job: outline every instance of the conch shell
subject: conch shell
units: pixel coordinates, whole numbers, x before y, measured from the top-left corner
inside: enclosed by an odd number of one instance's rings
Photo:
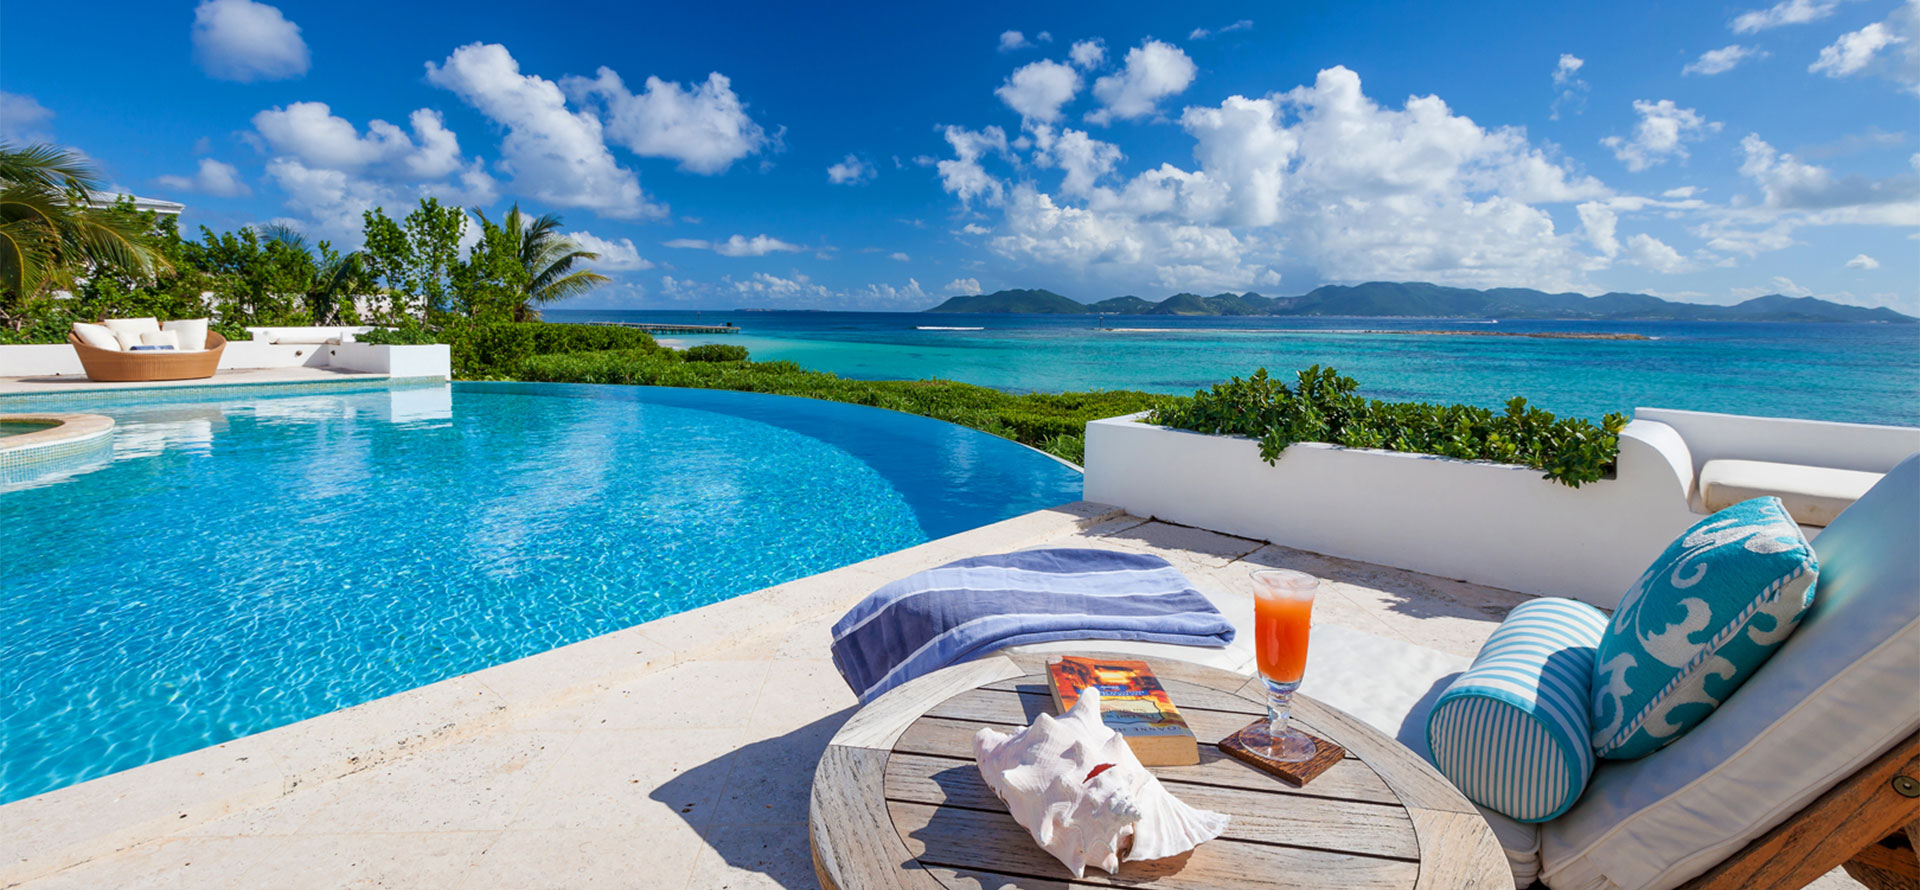
[[[973,738],[976,756],[983,778],[1038,843],[1080,879],[1089,863],[1115,874],[1121,861],[1152,860],[1180,854],[1225,832],[1229,815],[1196,809],[1175,798],[1138,760],[1122,736],[1102,723],[1098,689],[1089,687],[1065,716],[1039,715],[1031,725],[1011,735],[983,727]]]

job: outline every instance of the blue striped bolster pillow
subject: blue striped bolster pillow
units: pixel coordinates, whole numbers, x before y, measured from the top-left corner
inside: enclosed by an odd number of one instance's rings
[[[1566,599],[1541,598],[1516,607],[1490,637],[1470,667],[1442,694],[1428,718],[1428,735],[1434,766],[1475,803],[1523,822],[1542,822],[1559,816],[1579,798],[1594,768],[1589,708],[1597,647],[1608,625],[1608,616],[1586,604]]]

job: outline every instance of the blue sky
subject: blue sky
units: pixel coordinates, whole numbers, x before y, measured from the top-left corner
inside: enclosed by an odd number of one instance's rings
[[[1320,284],[1384,279],[1584,291],[1626,290],[1719,304],[1775,291],[1920,312],[1920,0],[1551,4],[1299,3],[1275,4],[889,4],[821,10],[794,4],[609,5],[543,18],[524,3],[465,2],[456,16],[423,4],[231,0],[102,3],[10,6],[0,41],[0,130],[8,140],[55,140],[94,156],[117,188],[187,202],[186,223],[220,229],[277,220],[355,247],[360,211],[378,203],[394,213],[428,194],[496,215],[510,204],[562,214],[616,282],[575,302],[576,307],[785,307],[919,309],[953,293],[1042,286],[1088,301],[1132,292],[1155,300],[1178,290],[1300,294]],[[83,40],[60,39],[75,21],[90,22]]]

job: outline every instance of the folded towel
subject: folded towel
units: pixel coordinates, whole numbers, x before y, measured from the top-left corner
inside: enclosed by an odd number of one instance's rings
[[[839,672],[864,703],[916,677],[1010,646],[1064,640],[1130,640],[1212,647],[1226,647],[1234,637],[1233,625],[1165,559],[1152,555],[1060,547],[964,559],[890,583],[857,604],[833,627],[832,658]]]

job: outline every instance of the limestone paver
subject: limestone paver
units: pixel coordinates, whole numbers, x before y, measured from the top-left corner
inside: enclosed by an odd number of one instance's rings
[[[810,889],[817,887],[805,823],[790,825],[723,826],[709,830],[706,847],[696,865],[688,887],[700,890],[755,890],[759,888]]]
[[[742,744],[742,732],[734,729],[656,730],[585,730],[578,733],[539,786],[519,802],[507,827],[512,830],[631,828],[650,824],[683,823],[702,828],[711,821],[733,765],[727,756]]]
[[[635,888],[687,888],[692,867],[708,846],[697,829],[684,823],[659,823],[637,828],[509,831],[473,859],[461,886],[473,890],[628,890]]]

